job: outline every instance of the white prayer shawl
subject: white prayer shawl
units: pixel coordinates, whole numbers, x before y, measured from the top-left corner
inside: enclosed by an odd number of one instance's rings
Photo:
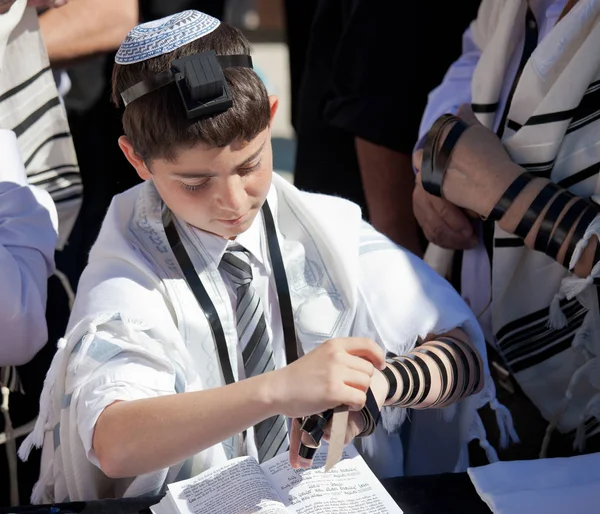
[[[151,181],[115,196],[82,277],[67,336],[62,340],[46,380],[37,427],[19,451],[22,458],[43,441],[42,473],[33,495],[32,502],[75,500],[157,493],[169,482],[190,476],[193,465],[194,474],[228,459],[222,442],[202,452],[188,462],[128,480],[110,480],[88,460],[77,429],[75,408],[82,384],[106,361],[120,352],[129,351],[144,355],[164,368],[176,371],[180,391],[193,391],[224,385],[211,331],[168,246],[161,219],[163,205]],[[358,207],[342,199],[300,192],[276,175],[267,200],[273,211],[289,284],[297,335],[304,354],[331,337],[353,335],[371,337],[393,353],[404,354],[413,347],[417,338],[462,326],[481,353],[486,355],[482,333],[471,312],[451,286],[416,257],[399,248],[362,221]],[[493,384],[486,370],[486,390],[426,420],[427,440],[413,444],[405,467],[435,472],[467,469],[467,437],[473,425],[482,426],[475,409],[494,398]],[[237,376],[239,360],[233,308],[216,262],[211,261],[191,227],[177,221],[182,240],[217,310],[227,340],[232,368]],[[93,346],[94,334],[108,320],[120,319],[128,329],[129,338],[104,349]],[[358,290],[359,261],[381,270],[381,282],[366,292]],[[393,432],[405,417],[402,409],[384,409],[383,425]],[[378,434],[364,440],[363,454],[373,456],[382,437],[390,437],[380,428]],[[380,449],[374,460],[387,458]],[[422,422],[416,411],[412,422]],[[398,462],[398,475],[403,473],[402,464]]]
[[[576,446],[582,448],[586,437],[598,432],[600,379],[596,358],[600,341],[599,309],[596,287],[591,285],[592,279],[600,274],[600,266],[595,266],[589,278],[579,279],[545,254],[528,249],[513,236],[502,231],[496,223],[495,232],[492,287],[494,331],[498,348],[522,388],[550,423],[544,446],[555,427],[564,433],[577,431]],[[598,172],[600,162],[600,0],[580,0],[540,43],[524,68],[509,109],[503,142],[512,159],[532,173],[547,176],[584,199],[598,194]],[[527,4],[525,0],[483,0],[477,20],[472,25],[473,38],[483,53],[474,74],[472,89],[473,104],[486,105],[489,112],[476,114],[480,121],[492,129],[495,112],[509,60],[517,42],[523,40]],[[572,270],[591,235],[600,233],[600,218],[596,217],[577,247],[569,266]]]

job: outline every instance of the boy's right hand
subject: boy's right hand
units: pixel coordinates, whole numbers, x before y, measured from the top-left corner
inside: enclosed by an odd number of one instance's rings
[[[292,418],[297,418],[323,412],[340,405],[348,405],[351,410],[359,410],[364,406],[366,399],[365,393],[370,386],[375,368],[382,370],[385,366],[385,354],[383,349],[370,339],[351,337],[328,340],[293,363],[272,373],[272,391],[278,412]]]

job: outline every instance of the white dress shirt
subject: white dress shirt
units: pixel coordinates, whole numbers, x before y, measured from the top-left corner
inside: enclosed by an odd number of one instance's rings
[[[460,105],[471,103],[471,83],[481,52],[473,40],[470,27],[463,34],[463,52],[459,59],[449,68],[442,83],[429,94],[428,101],[420,126],[418,148],[422,146],[426,134],[438,117],[445,113],[456,113]],[[491,291],[491,273],[488,256],[481,237],[476,248],[464,252],[462,268],[462,296],[467,300],[476,316],[481,314],[480,321],[488,342],[494,341],[491,325],[491,315],[492,309],[488,307]],[[529,0],[529,4],[537,22],[538,28],[538,44],[554,26],[566,4],[567,0]],[[520,40],[508,65],[499,101],[494,127],[496,131],[501,120],[512,85],[516,75],[523,51],[524,39]]]
[[[104,366],[103,371],[97,378],[85,384],[81,396],[86,399],[82,409],[78,409],[78,429],[89,459],[95,465],[100,466],[92,447],[94,430],[97,419],[106,407],[119,400],[128,401],[173,393],[173,377],[164,376],[164,380],[157,381],[157,370],[153,368],[152,363],[141,358],[137,355],[123,354],[114,358]],[[286,366],[285,346],[282,323],[275,282],[269,257],[262,212],[260,212],[250,227],[234,241],[249,251],[253,278],[252,284],[260,298],[263,307],[267,329],[272,346],[276,369]],[[197,229],[193,229],[200,242],[215,263],[219,263],[231,241],[210,233]],[[105,324],[97,333],[96,338],[109,342],[115,339],[127,337],[126,329],[120,321],[112,321]],[[237,301],[236,289],[226,272],[220,271],[227,288],[233,312],[235,312]],[[247,454],[257,457],[252,426],[247,432]],[[246,377],[241,356],[238,360],[238,377]],[[131,378],[131,382],[124,382],[122,378],[124,374]],[[240,357],[244,347],[240,342],[238,349]],[[272,202],[277,199],[272,194],[268,199]]]
[[[28,362],[47,341],[47,331],[45,314],[48,277],[54,272],[54,251],[57,239],[57,216],[54,204],[48,193],[32,186],[28,186],[25,171],[14,132],[0,129],[0,325],[0,365],[19,365]]]
[[[235,242],[245,248],[250,253],[250,263],[252,270],[252,285],[260,298],[265,317],[269,339],[273,344],[274,360],[277,368],[284,367],[286,363],[285,348],[281,316],[273,273],[268,251],[262,212],[260,212],[248,230],[236,237]],[[196,229],[195,231],[208,253],[216,263],[221,262],[223,256],[231,241],[227,240],[215,235]],[[221,275],[228,287],[228,291],[234,313],[236,309],[237,301],[236,289],[226,272],[221,271]],[[245,376],[244,369],[239,369],[239,376]],[[240,344],[240,353],[245,345]],[[241,358],[239,363],[243,366]]]

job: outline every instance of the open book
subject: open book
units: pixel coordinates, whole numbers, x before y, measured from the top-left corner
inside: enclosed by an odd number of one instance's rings
[[[289,457],[287,452],[259,465],[253,457],[242,457],[230,460],[225,464],[206,471],[195,477],[169,485],[167,494],[159,504],[151,508],[153,514],[292,514],[403,514],[401,510],[388,493],[353,446],[346,447],[341,461],[326,473],[323,469],[326,458],[325,444],[315,456],[312,469],[296,470],[289,465]]]

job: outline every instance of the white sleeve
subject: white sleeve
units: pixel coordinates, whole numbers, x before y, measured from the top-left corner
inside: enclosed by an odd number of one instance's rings
[[[482,331],[471,310],[453,287],[422,260],[394,243],[364,221],[360,236],[359,281],[360,302],[354,332],[371,333],[375,333],[380,344],[387,350],[401,356],[413,349],[418,337],[445,333],[455,328],[461,328],[467,333],[472,343],[483,357],[485,371],[487,372],[485,343]]]
[[[19,365],[28,362],[47,341],[47,331],[45,314],[47,293],[47,280],[54,270],[54,252],[57,239],[57,216],[54,204],[48,193],[37,188],[27,185],[27,179],[14,132],[0,129],[0,329],[2,333],[0,340],[0,365]]]
[[[100,468],[98,460],[93,450],[93,436],[96,423],[104,409],[117,401],[129,401],[178,393],[185,391],[185,379],[182,372],[178,373],[174,365],[159,358],[149,358],[147,354],[130,350],[122,350],[119,343],[128,340],[130,336],[121,321],[111,321],[100,327],[91,344],[92,351],[87,356],[97,361],[104,361],[81,387],[76,406],[77,429],[89,461]],[[140,348],[144,348],[144,338],[151,337],[146,333],[138,333]]]
[[[448,69],[441,84],[429,93],[428,100],[421,122],[419,130],[419,141],[415,147],[421,147],[425,135],[438,117],[446,113],[456,113],[461,104],[471,103],[471,84],[474,72],[482,52],[473,39],[471,26],[463,33],[462,54]]]

